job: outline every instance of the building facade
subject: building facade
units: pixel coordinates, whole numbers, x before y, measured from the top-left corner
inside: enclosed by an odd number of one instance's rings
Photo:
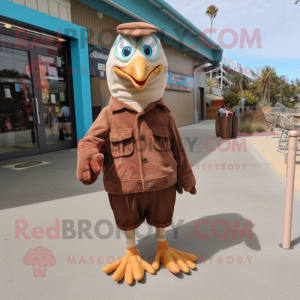
[[[139,1],[135,0],[98,0],[0,0],[0,160],[75,147],[77,143],[84,135],[101,110],[108,105],[110,94],[106,79],[106,63],[110,50],[117,35],[116,27],[123,22],[142,21],[155,25],[169,64],[168,80],[163,100],[171,110],[179,127],[189,125],[205,118],[205,72],[200,68],[208,62],[217,67],[222,57],[222,49],[164,1],[158,0]]]

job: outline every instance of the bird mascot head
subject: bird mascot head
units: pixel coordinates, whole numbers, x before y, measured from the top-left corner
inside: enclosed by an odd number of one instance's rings
[[[108,86],[112,96],[122,101],[153,102],[162,98],[166,85],[168,73],[168,64],[160,41],[155,34],[157,31],[156,27],[150,24],[141,22],[135,22],[122,24],[117,27],[118,35],[110,52],[107,64],[107,76]]]

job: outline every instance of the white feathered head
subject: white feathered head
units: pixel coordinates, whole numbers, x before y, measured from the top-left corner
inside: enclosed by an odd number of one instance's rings
[[[153,102],[159,100],[163,95],[166,86],[168,74],[168,64],[160,41],[155,34],[157,31],[156,27],[151,24],[140,22],[120,24],[117,28],[119,35],[115,41],[108,58],[107,65],[107,78],[108,86],[112,96],[122,101]]]

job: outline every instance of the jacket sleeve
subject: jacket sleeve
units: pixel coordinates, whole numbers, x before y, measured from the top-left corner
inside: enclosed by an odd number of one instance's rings
[[[170,117],[171,145],[171,149],[174,155],[174,157],[178,165],[177,168],[177,182],[176,186],[178,190],[179,189],[186,187],[195,187],[196,183],[196,181],[191,167],[183,145],[181,137],[174,118],[170,113]]]
[[[101,148],[106,142],[106,138],[108,137],[110,129],[107,113],[107,109],[105,107],[100,113],[97,118],[83,138],[79,141],[78,145],[77,154],[77,169],[76,173],[78,180],[87,185],[92,184],[98,179],[98,175],[94,173],[90,167],[90,171],[92,172],[92,180],[88,183],[83,180],[83,173],[86,169],[86,165],[88,165],[93,155],[97,154],[101,152]]]

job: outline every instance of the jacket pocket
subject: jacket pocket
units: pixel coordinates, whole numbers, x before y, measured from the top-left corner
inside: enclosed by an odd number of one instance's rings
[[[157,127],[153,127],[152,129],[151,127],[153,138],[153,143],[154,149],[159,150],[170,150],[171,146],[168,130],[163,128]]]
[[[111,152],[113,157],[116,158],[124,156],[129,156],[133,151],[133,143],[132,128],[127,128],[129,129],[124,129],[116,131],[110,132],[110,144]]]

